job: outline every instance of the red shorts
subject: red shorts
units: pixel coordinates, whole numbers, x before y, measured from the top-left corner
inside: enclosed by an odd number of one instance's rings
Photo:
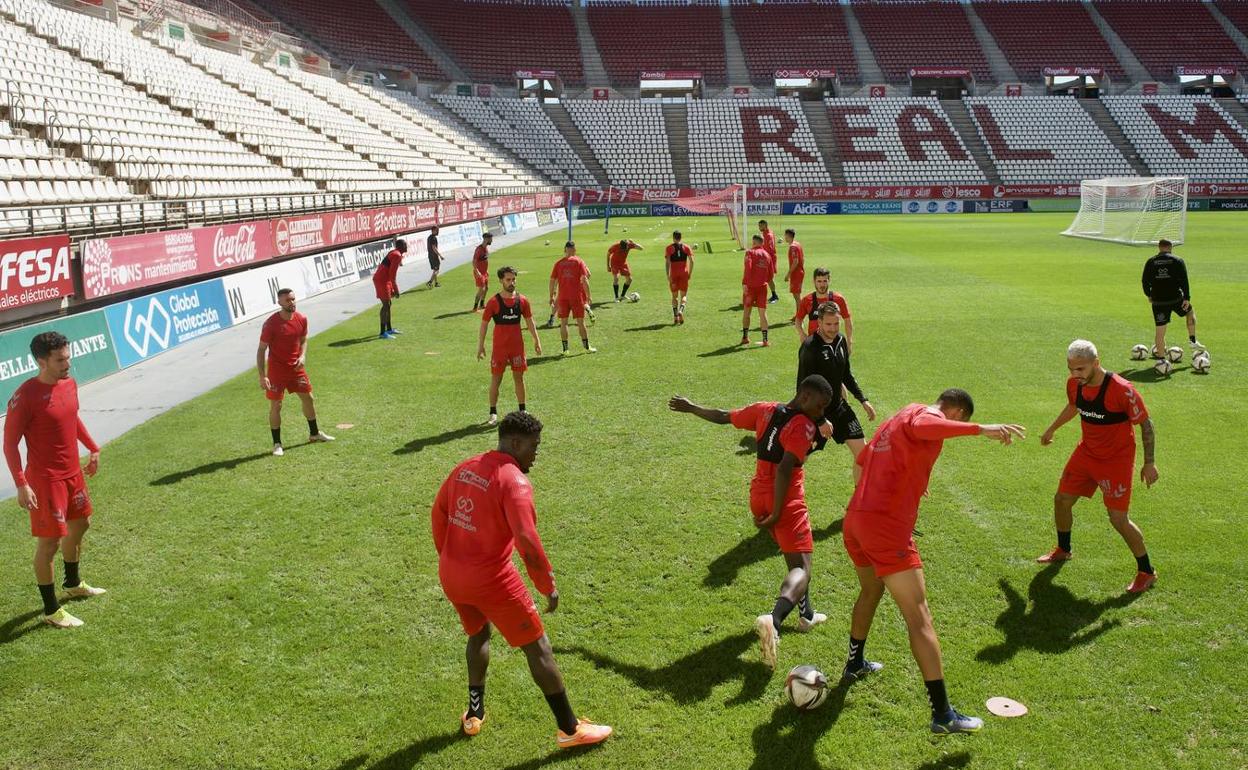
[[[498,580],[485,585],[461,586],[453,577],[450,581],[439,570],[444,592],[458,613],[465,633],[471,636],[480,632],[487,622],[494,624],[511,647],[521,647],[536,641],[544,635],[544,628],[533,598],[518,572],[512,567]]]
[[[267,376],[270,382],[270,387],[266,392],[266,398],[272,401],[282,401],[286,392],[295,393],[312,393],[312,387],[305,369],[282,366],[270,363],[268,367]]]
[[[374,280],[375,296],[380,300],[389,300],[398,294],[396,284],[389,282],[383,284]]]
[[[488,273],[485,267],[480,270],[474,270],[474,281],[477,288],[484,288],[488,287]]]
[[[570,315],[576,319],[581,319],[585,317],[584,301],[583,297],[578,296],[575,302],[562,298],[556,299],[556,311],[559,318],[564,319]]]
[[[527,360],[522,343],[519,347],[507,346],[503,348],[494,348],[491,353],[490,365],[492,374],[500,375],[509,367],[515,372],[523,372],[527,370]]]
[[[889,525],[872,514],[850,511],[844,517],[843,542],[850,559],[856,567],[872,567],[876,576],[881,577],[913,569],[921,569],[923,565],[910,531],[902,532],[892,531]]]
[[[627,277],[631,277],[631,269],[627,262],[617,264],[612,263],[609,268],[609,273],[614,276],[623,275]]]
[[[768,287],[765,285],[757,287],[745,287],[743,291],[743,306],[746,308],[757,307],[764,308],[767,306],[768,294]]]
[[[1099,488],[1102,493],[1103,503],[1108,510],[1125,511],[1129,509],[1134,473],[1134,455],[1126,458],[1110,460],[1101,460],[1090,457],[1080,444],[1073,452],[1062,473],[1058,489],[1059,493],[1090,497]]]
[[[782,553],[813,553],[813,538],[804,495],[798,494],[785,501],[779,519],[769,531]],[[774,494],[768,490],[751,490],[750,503],[751,511],[756,520],[764,518],[771,514],[774,503]]]
[[[30,512],[31,536],[54,538],[67,535],[67,520],[89,518],[92,513],[92,505],[88,494],[84,475],[81,471],[75,476],[68,479],[52,481],[36,471],[27,474],[29,482],[36,496],[37,506]]]
[[[669,273],[669,287],[671,292],[688,292],[689,276],[688,272],[678,273]]]
[[[802,289],[805,275],[804,271],[802,272],[791,272],[789,278],[789,291],[793,294],[800,294]]]

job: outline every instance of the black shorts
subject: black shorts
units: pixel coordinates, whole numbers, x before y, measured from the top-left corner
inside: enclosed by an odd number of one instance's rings
[[[1163,303],[1153,303],[1152,307],[1155,324],[1157,326],[1164,326],[1170,323],[1172,312],[1182,318],[1187,316],[1191,310],[1190,304],[1184,309],[1184,300],[1176,300],[1178,301]]]
[[[440,268],[440,258],[434,254],[430,253],[428,257],[429,264],[431,269],[435,271]]]
[[[848,440],[859,439],[864,439],[864,433],[860,423],[851,406],[843,401],[824,415],[832,423],[833,429],[832,440],[837,444],[845,444]],[[815,437],[815,448],[811,451],[818,451],[826,445],[827,441],[818,430]]]

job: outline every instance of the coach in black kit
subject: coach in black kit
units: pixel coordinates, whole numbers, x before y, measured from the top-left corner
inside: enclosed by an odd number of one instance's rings
[[[808,376],[817,374],[823,377],[831,384],[834,396],[826,409],[816,437],[815,451],[824,448],[829,437],[837,443],[846,445],[856,460],[865,445],[864,433],[856,415],[844,396],[845,389],[861,403],[870,420],[875,421],[876,412],[854,378],[850,366],[850,354],[845,338],[839,333],[840,319],[839,310],[835,303],[827,302],[819,311],[819,325],[817,331],[806,339],[800,347],[797,380],[799,384]],[[853,468],[855,483],[862,471],[855,461]]]
[[[1159,241],[1159,253],[1146,261],[1142,275],[1142,287],[1151,304],[1156,328],[1153,352],[1154,359],[1165,357],[1165,335],[1172,313],[1185,318],[1190,341],[1195,351],[1204,350],[1203,346],[1197,341],[1195,328],[1196,318],[1190,301],[1191,295],[1186,268],[1184,261],[1171,253],[1172,243],[1164,239]]]

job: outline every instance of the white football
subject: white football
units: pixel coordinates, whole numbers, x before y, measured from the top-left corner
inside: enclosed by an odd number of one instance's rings
[[[1149,350],[1147,346],[1143,344],[1136,344],[1131,351],[1131,360],[1140,361],[1145,360],[1149,354]]]
[[[1192,367],[1196,372],[1203,373],[1207,373],[1211,367],[1211,358],[1207,351],[1201,351],[1192,357]]]
[[[1183,357],[1183,348],[1176,346],[1167,347],[1165,354],[1167,359],[1171,362],[1176,363],[1181,361]]]
[[[1159,375],[1168,376],[1173,370],[1174,366],[1172,362],[1166,359],[1160,359],[1154,365],[1154,369]]]
[[[640,301],[641,296],[638,292],[634,291],[634,292],[629,293],[628,297],[629,301],[635,303]]]
[[[822,704],[827,698],[829,691],[827,687],[828,683],[826,676],[811,665],[801,665],[792,669],[787,676],[785,688],[790,701],[798,710],[805,711],[813,710]]]

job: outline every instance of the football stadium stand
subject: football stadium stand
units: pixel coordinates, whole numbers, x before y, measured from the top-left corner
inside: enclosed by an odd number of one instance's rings
[[[979,83],[993,83],[992,71],[961,4],[941,2],[910,2],[902,3],[855,0],[850,7],[869,41],[878,63],[891,83],[908,83],[910,69],[915,67],[969,68]]]
[[[842,6],[835,4],[793,5],[786,4],[758,5],[748,0],[733,0],[732,17],[749,69],[752,82],[761,85],[772,84],[776,71],[794,68],[833,67],[841,83],[857,84],[861,81]]]
[[[604,65],[613,83],[622,86],[636,86],[641,71],[699,71],[708,85],[724,85],[726,81],[725,50],[718,3],[709,3],[705,0],[694,0],[693,4],[676,6],[641,6],[627,2],[596,2],[588,7],[588,19]]]
[[[1195,0],[1102,0],[1094,4],[1096,9],[1155,78],[1169,81],[1175,79],[1175,68],[1181,66],[1218,65],[1235,66],[1241,74],[1248,65],[1243,54],[1202,2]]]
[[[1103,98],[1104,104],[1154,175],[1186,175],[1194,181],[1225,182],[1248,180],[1248,132],[1212,98],[1205,96],[1156,96],[1122,95]]]
[[[975,3],[972,8],[988,29],[1018,75],[1026,81],[1042,81],[1044,67],[1104,67],[1112,82],[1122,82],[1125,77],[1124,70],[1083,5],[1077,2],[996,1]]]
[[[590,100],[570,100],[563,103],[598,161],[613,183],[628,186],[670,187],[676,184],[668,138],[661,105],[633,100],[596,101]]]
[[[897,184],[950,182],[983,184],[988,181],[938,100],[930,97],[905,97],[884,99],[854,98],[827,100],[826,105],[846,179],[851,184]]]
[[[833,184],[806,117],[796,99],[777,98],[738,100],[695,100],[688,104],[688,133],[691,182],[695,187],[722,186],[735,183],[756,184],[774,184],[778,180],[787,185],[828,185]]]

